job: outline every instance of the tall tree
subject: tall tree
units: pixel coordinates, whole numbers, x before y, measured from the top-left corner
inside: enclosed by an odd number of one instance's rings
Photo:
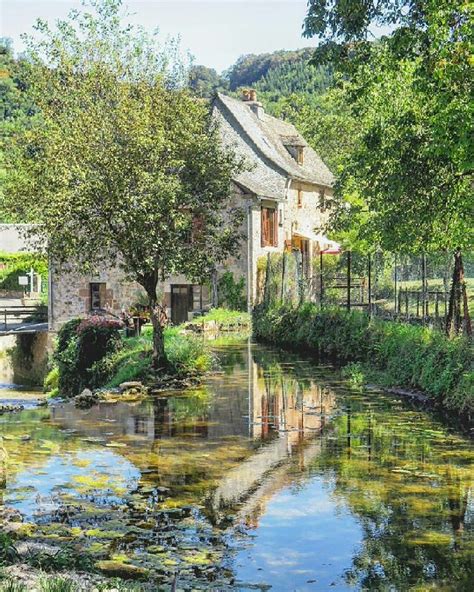
[[[0,222],[11,222],[16,221],[11,212],[7,212],[4,206],[4,191],[5,171],[3,162],[5,149],[11,137],[18,129],[32,125],[37,111],[31,100],[28,92],[27,77],[28,63],[23,59],[18,59],[14,57],[11,41],[5,38],[0,38]]]
[[[336,227],[354,227],[354,219],[358,223],[357,234],[392,251],[428,251],[472,248],[474,236],[472,214],[474,210],[473,187],[473,141],[474,113],[472,95],[474,76],[472,53],[474,38],[474,13],[471,3],[461,0],[355,0],[349,3],[342,0],[310,0],[304,28],[306,36],[319,35],[321,42],[313,59],[319,63],[330,63],[341,72],[345,81],[346,100],[360,128],[357,141],[338,180],[337,192],[340,207],[334,213],[333,222]],[[377,41],[371,40],[371,31],[375,25],[389,27],[391,32]],[[352,204],[349,210],[344,202]]]
[[[41,38],[27,38],[27,58],[31,64],[30,83],[35,103],[41,111],[41,124],[15,134],[8,153],[8,203],[11,210],[38,222],[33,231],[45,238],[53,261],[83,270],[114,262],[145,289],[150,303],[154,338],[153,364],[156,369],[165,364],[161,307],[157,293],[157,283],[176,273],[182,273],[195,280],[208,276],[217,261],[224,259],[237,247],[239,236],[235,230],[240,212],[228,209],[231,196],[231,178],[240,165],[234,154],[221,145],[219,132],[205,105],[195,99],[184,89],[185,71],[175,44],[161,46],[156,34],[149,35],[139,28],[121,24],[121,0],[95,0],[89,3],[92,11],[73,12],[53,30],[44,22],[37,23]],[[25,207],[24,196],[30,196]]]

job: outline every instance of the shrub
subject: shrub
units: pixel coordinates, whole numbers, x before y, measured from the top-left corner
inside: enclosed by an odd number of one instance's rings
[[[48,274],[47,260],[45,256],[32,253],[8,253],[0,252],[0,290],[7,290],[18,291],[22,289],[18,282],[18,276],[29,274],[32,267],[36,273],[41,274],[42,282],[42,292],[46,293],[48,284],[47,280]]]
[[[58,389],[59,385],[59,368],[55,365],[48,373],[45,378],[43,385],[44,389],[44,392],[49,393]]]
[[[232,272],[227,271],[219,278],[218,285],[218,295],[219,305],[232,310],[241,311],[246,310],[247,306],[246,296],[244,292],[245,285],[245,281],[243,277],[236,281]]]
[[[185,335],[174,329],[168,329],[165,333],[165,350],[171,371],[179,377],[184,377],[190,375],[198,375],[203,373],[211,367],[212,363],[212,358],[203,339],[189,335]]]
[[[71,580],[66,578],[58,577],[51,577],[47,578],[41,578],[39,582],[41,592],[76,592],[78,588],[75,583]]]
[[[19,557],[18,551],[17,550],[10,535],[6,533],[0,533],[0,565],[8,565],[15,562]]]
[[[220,330],[227,330],[243,327],[249,327],[251,323],[251,318],[249,313],[241,311],[222,308],[214,308],[203,316],[193,320],[191,323],[193,324],[201,322],[204,323],[211,321],[215,322]]]
[[[151,373],[152,335],[150,331],[144,331],[140,337],[124,339],[122,348],[108,355],[94,365],[91,371],[103,376],[108,375],[105,388],[114,388],[125,382],[136,380],[145,380]],[[209,370],[212,364],[212,357],[204,340],[195,336],[182,333],[179,328],[167,328],[164,333],[165,341],[165,350],[168,360],[170,373],[180,378],[184,378],[191,375],[200,375]]]
[[[96,364],[102,359],[118,350],[121,345],[119,330],[122,325],[120,322],[103,318],[103,317],[94,316],[86,319],[73,319],[64,325],[59,332],[57,347],[54,357],[54,361],[58,367],[59,375],[58,387],[61,394],[65,396],[73,396],[78,394],[85,388],[96,388],[103,385],[109,376],[106,367],[102,368]]]

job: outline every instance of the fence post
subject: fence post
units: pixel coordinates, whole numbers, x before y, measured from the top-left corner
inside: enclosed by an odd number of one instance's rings
[[[268,305],[270,299],[269,296],[270,291],[270,287],[269,283],[271,270],[270,269],[270,253],[267,254],[266,271],[265,276],[264,297],[264,301],[265,305]]]
[[[282,277],[281,284],[282,282],[281,289],[281,299],[282,303],[285,301],[286,297],[286,278],[287,258],[287,254],[286,250],[283,254],[282,263]]]
[[[397,266],[398,258],[397,254],[395,254],[394,275],[394,312],[396,315],[397,309],[397,295],[398,283]]]
[[[323,280],[323,253],[321,249],[320,254],[320,306],[322,310],[323,304],[324,291]]]
[[[419,317],[420,299],[420,294],[421,293],[417,292],[416,297],[416,314],[417,318]]]
[[[302,256],[301,251],[295,251],[296,265],[296,273],[297,281],[298,297],[299,305],[303,304],[304,300],[304,282],[302,270]]]
[[[428,315],[427,297],[426,290],[426,253],[423,253],[422,256],[422,312],[423,320],[425,320]]]
[[[397,312],[399,316],[401,313],[401,308],[402,292],[402,288],[399,288],[398,297],[397,308]]]
[[[347,251],[347,308],[349,312],[351,309],[351,250]]]
[[[408,319],[409,313],[409,303],[408,292],[408,288],[406,288],[405,291],[405,314]]]
[[[371,283],[371,255],[369,252],[368,257],[368,307],[369,315],[372,315],[372,304]]]

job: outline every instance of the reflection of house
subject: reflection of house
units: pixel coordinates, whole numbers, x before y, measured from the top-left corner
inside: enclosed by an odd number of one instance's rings
[[[235,203],[247,213],[243,229],[247,237],[242,243],[239,256],[228,262],[226,269],[245,279],[249,306],[255,300],[257,287],[257,259],[268,253],[280,253],[286,250],[298,250],[302,253],[303,267],[309,274],[311,257],[328,244],[314,231],[325,222],[327,201],[331,199],[333,176],[324,163],[292,125],[268,115],[256,98],[255,92],[251,91],[241,101],[218,93],[213,104],[213,115],[219,122],[224,143],[233,147],[238,154],[244,157],[252,168],[234,178]],[[135,303],[139,297],[139,287],[126,281],[118,269],[110,267],[99,271],[95,276],[78,276],[54,270],[51,274],[50,291],[50,329],[55,330],[69,318],[85,315],[96,309],[109,309],[115,313]],[[209,291],[207,287],[192,284],[184,276],[176,276],[163,283],[161,290],[171,319],[176,323],[186,320],[195,312],[209,307]]]
[[[311,442],[324,427],[327,417],[335,407],[334,394],[313,380],[299,381],[297,378],[283,372],[269,372],[267,367],[257,364],[249,354],[248,378],[249,390],[248,412],[249,416],[249,434],[255,442],[265,443],[255,453],[229,471],[209,498],[209,504],[217,520],[220,511],[239,502],[245,502],[239,514],[254,522],[261,513],[266,499],[285,484],[287,475],[285,469],[275,470],[296,454],[300,463],[304,464],[320,451],[320,442]]]

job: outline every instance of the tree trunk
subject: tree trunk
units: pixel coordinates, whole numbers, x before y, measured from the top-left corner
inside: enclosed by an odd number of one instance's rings
[[[166,356],[164,346],[164,340],[163,309],[162,305],[158,303],[156,298],[154,302],[150,299],[150,313],[153,329],[153,342],[152,365],[154,371],[158,371],[166,366]]]
[[[167,363],[164,345],[164,328],[166,324],[166,313],[164,307],[158,300],[156,287],[158,279],[158,273],[154,272],[145,275],[140,283],[144,288],[148,296],[150,311],[150,317],[153,329],[153,338],[152,367],[155,372],[165,368]]]
[[[468,302],[466,285],[464,277],[464,270],[461,253],[459,247],[454,254],[454,268],[449,303],[448,313],[446,323],[446,332],[448,336],[460,334],[461,330],[468,335],[472,335],[472,329],[468,306]]]
[[[215,268],[212,270],[211,277],[211,300],[212,308],[216,308],[219,306],[218,287],[218,276],[217,271]]]

